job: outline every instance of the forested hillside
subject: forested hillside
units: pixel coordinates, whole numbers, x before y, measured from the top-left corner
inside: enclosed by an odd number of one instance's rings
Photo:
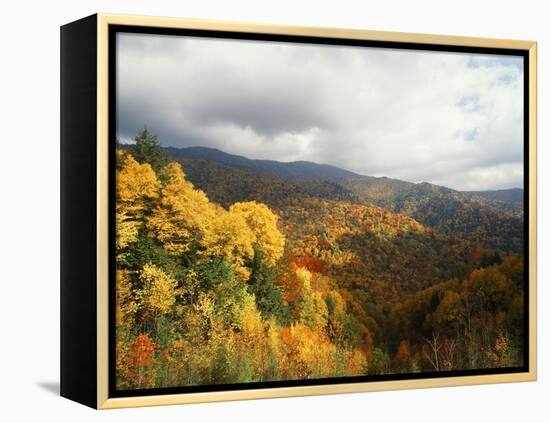
[[[434,221],[431,225],[412,218],[412,213],[396,213],[393,207],[383,207],[363,200],[359,192],[329,179],[288,179],[225,165],[215,161],[170,157],[145,130],[136,137],[136,144],[117,149],[116,192],[116,382],[118,389],[134,389],[333,377],[520,366],[523,358],[523,261],[519,255],[505,254],[505,248],[488,248],[494,241],[483,239],[487,231],[468,237],[457,228],[477,229],[482,212],[458,213],[465,220],[454,228]],[[496,219],[487,224],[501,225]]]
[[[208,193],[209,197],[226,208],[234,202],[255,199],[275,207],[284,206],[290,201],[310,196],[354,203],[360,202],[358,197],[349,190],[334,182],[323,180],[290,181],[280,178],[256,174],[233,168],[224,166],[217,163],[203,160],[179,159],[178,161],[186,171],[189,179],[198,187]]]
[[[184,149],[170,148],[166,149],[172,158],[190,167],[190,179],[203,189],[217,189],[205,178],[222,179],[225,172],[236,181],[234,171],[247,180],[258,177],[263,177],[264,186],[269,186],[275,179],[277,184],[286,183],[301,187],[311,194],[325,198],[363,203],[406,215],[445,234],[471,240],[498,251],[502,254],[520,254],[523,250],[523,202],[521,201],[523,190],[519,189],[492,191],[463,192],[427,183],[413,183],[385,177],[378,178],[361,175],[331,166],[307,162],[284,163],[267,160],[251,160],[244,157],[228,154],[219,150],[201,147],[193,147]],[[260,186],[246,181],[239,183],[255,190],[261,190]],[[307,191],[307,186],[312,184],[320,188],[318,193]],[[212,170],[217,176],[207,176]],[[335,193],[332,197],[329,188]]]
[[[504,208],[508,208],[523,209],[524,199],[524,190],[519,188],[514,188],[510,189],[499,190],[479,191],[465,191],[464,194],[474,196],[482,197],[495,202],[495,204],[500,204]]]
[[[503,254],[513,253],[520,254],[523,250],[523,208],[519,206],[509,206],[501,201],[483,197],[446,188],[427,183],[414,184],[407,182],[386,178],[379,178],[374,181],[348,180],[341,184],[359,197],[360,201],[382,207],[389,210],[407,215],[445,234],[471,240],[490,248],[496,249]]]

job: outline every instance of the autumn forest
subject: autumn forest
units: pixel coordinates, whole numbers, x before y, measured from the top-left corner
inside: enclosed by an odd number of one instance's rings
[[[313,163],[293,164],[251,160],[208,148],[163,148],[152,132],[144,128],[130,144],[116,144],[116,388],[120,390],[415,373],[515,367],[523,365],[524,323],[523,203],[511,192],[496,198],[494,193],[456,191],[440,186],[365,176]]]

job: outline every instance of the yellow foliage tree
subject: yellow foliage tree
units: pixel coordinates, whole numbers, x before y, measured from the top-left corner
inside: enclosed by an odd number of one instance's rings
[[[154,317],[158,317],[169,312],[175,303],[175,298],[177,282],[171,277],[155,266],[151,264],[146,264],[140,273],[140,277],[143,287],[136,292],[136,301],[138,306],[148,314]]]
[[[201,243],[204,248],[203,255],[225,257],[231,264],[236,275],[244,280],[248,279],[250,275],[250,271],[246,266],[246,261],[250,261],[253,257],[254,253],[254,244],[256,237],[250,228],[242,215],[221,210],[212,221],[208,229],[204,231],[203,238]]]
[[[134,297],[131,284],[128,279],[126,270],[118,269],[116,271],[116,321],[117,325],[124,323],[127,317],[132,317],[137,310],[137,306]]]
[[[240,346],[240,354],[242,357],[241,365],[246,369],[245,374],[246,381],[260,380],[261,381],[265,372],[268,350],[267,340],[265,334],[265,326],[260,314],[256,307],[253,295],[247,295],[244,299],[242,306],[242,329],[239,336]]]
[[[121,249],[125,247],[136,239],[139,227],[142,221],[144,211],[152,200],[157,198],[160,184],[154,171],[148,163],[140,164],[128,153],[122,150],[117,150],[116,193],[116,245],[117,249]]]
[[[267,380],[279,380],[284,377],[284,373],[287,366],[287,357],[281,337],[281,329],[274,318],[271,318],[266,325],[266,331],[267,365],[265,371]]]
[[[160,184],[154,171],[148,163],[140,164],[129,154],[119,150],[117,153],[117,161],[121,161],[122,165],[117,171],[116,176],[116,183],[117,205],[123,206],[124,210],[128,212],[137,212],[142,211],[145,207],[145,200],[150,199],[157,198]]]
[[[136,240],[138,232],[139,226],[139,222],[132,219],[126,211],[122,211],[119,207],[117,207],[116,214],[116,249],[119,250],[123,249],[127,246],[132,242]]]
[[[322,330],[326,327],[328,315],[328,309],[326,303],[319,292],[318,292],[311,288],[312,275],[310,271],[304,268],[297,268],[296,273],[298,280],[302,282],[303,286],[303,299],[301,305],[301,309],[299,321],[314,330]]]
[[[198,244],[209,230],[216,216],[217,207],[210,203],[204,192],[195,189],[191,183],[185,180],[185,174],[178,163],[172,162],[165,169],[167,181],[161,190],[161,197],[158,205],[153,211],[147,222],[147,227],[159,241],[163,244],[166,251],[174,255],[178,255],[188,252],[193,244]]]
[[[329,309],[331,315],[337,318],[343,318],[346,312],[346,303],[339,292],[335,290],[330,290],[327,295],[327,301],[330,305]]]
[[[277,223],[278,217],[264,204],[252,201],[250,202],[238,202],[232,205],[229,210],[232,216],[242,216],[252,231],[256,239],[257,246],[263,254],[264,261],[270,266],[274,266],[283,255],[285,243],[285,239],[283,235],[277,227]]]
[[[335,374],[335,358],[336,348],[322,332],[313,330],[309,327],[300,323],[290,326],[289,335],[284,337],[286,349],[289,354],[289,362],[290,378],[301,378],[299,379],[326,377]]]
[[[311,288],[311,283],[312,275],[310,271],[306,268],[305,267],[301,267],[296,270],[296,275],[298,280],[302,283],[304,292],[306,290],[312,289]]]
[[[346,308],[346,303],[338,291],[334,290],[330,290],[327,295],[326,301],[330,323],[327,329],[332,340],[338,345],[344,344],[345,339],[345,330]]]
[[[134,298],[134,293],[130,282],[126,270],[116,269],[116,299],[115,306],[116,338],[115,361],[117,376],[117,388],[128,388],[128,381],[124,376],[128,373],[129,369],[128,364],[128,352],[130,345],[128,338],[128,334],[133,324],[133,320],[137,307]]]

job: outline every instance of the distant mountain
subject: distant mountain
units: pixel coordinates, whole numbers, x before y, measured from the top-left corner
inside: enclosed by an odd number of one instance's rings
[[[253,160],[242,156],[229,154],[217,149],[202,147],[195,147],[179,148],[167,147],[166,150],[174,159],[191,159],[209,161],[215,162],[230,167],[239,169],[261,175],[277,177],[289,180],[316,180],[339,181],[343,179],[375,179],[371,177],[364,176],[333,166],[325,164],[319,164],[306,161],[286,162],[282,162],[271,160]]]
[[[523,248],[523,204],[515,201],[520,195],[516,190],[463,192],[428,183],[415,183],[384,177],[365,176],[329,165],[303,161],[286,163],[270,160],[252,160],[245,157],[226,153],[220,150],[202,147],[175,148],[169,147],[165,150],[176,160],[182,163],[191,181],[219,203],[224,205],[255,198],[276,208],[289,199],[312,197],[374,206],[411,217],[419,222],[447,235],[474,241],[503,253],[521,252]]]
[[[166,147],[166,151],[175,159],[190,159],[214,162],[230,168],[238,169],[260,175],[275,177],[293,181],[317,180],[335,182],[379,206],[397,210],[406,209],[406,203],[413,197],[422,197],[438,195],[451,195],[471,199],[475,197],[481,197],[494,203],[494,207],[500,207],[504,204],[515,208],[523,206],[523,190],[519,188],[487,191],[459,191],[425,182],[419,183],[414,183],[386,177],[376,177],[359,174],[330,165],[305,161],[287,162],[282,162],[271,160],[259,160],[249,159],[243,156],[230,154],[214,148],[200,147],[188,147],[184,148]]]
[[[507,205],[515,207],[523,208],[524,202],[524,190],[520,188],[513,188],[511,189],[496,190],[476,191],[464,191],[465,195],[479,196],[485,198],[489,200],[501,202]]]

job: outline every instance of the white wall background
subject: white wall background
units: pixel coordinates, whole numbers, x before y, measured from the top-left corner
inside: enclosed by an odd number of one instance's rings
[[[550,74],[550,33],[545,2],[536,0],[462,1],[414,0],[302,2],[289,0],[248,1],[244,0],[134,1],[31,1],[19,0],[2,3],[0,86],[1,118],[0,135],[1,149],[0,162],[1,192],[0,247],[2,251],[0,263],[0,420],[5,422],[47,420],[102,421],[260,421],[264,422],[317,421],[382,421],[463,422],[468,421],[531,422],[548,421],[550,408],[548,398],[550,390],[548,356],[549,293],[546,284],[550,270],[548,245],[550,226],[544,218],[549,204],[542,187],[548,186],[550,160],[548,148],[550,96],[545,75]],[[96,412],[56,396],[59,374],[59,107],[59,25],[96,12],[105,12],[322,26],[538,40],[539,44],[539,323],[539,382],[529,383],[253,401]]]

